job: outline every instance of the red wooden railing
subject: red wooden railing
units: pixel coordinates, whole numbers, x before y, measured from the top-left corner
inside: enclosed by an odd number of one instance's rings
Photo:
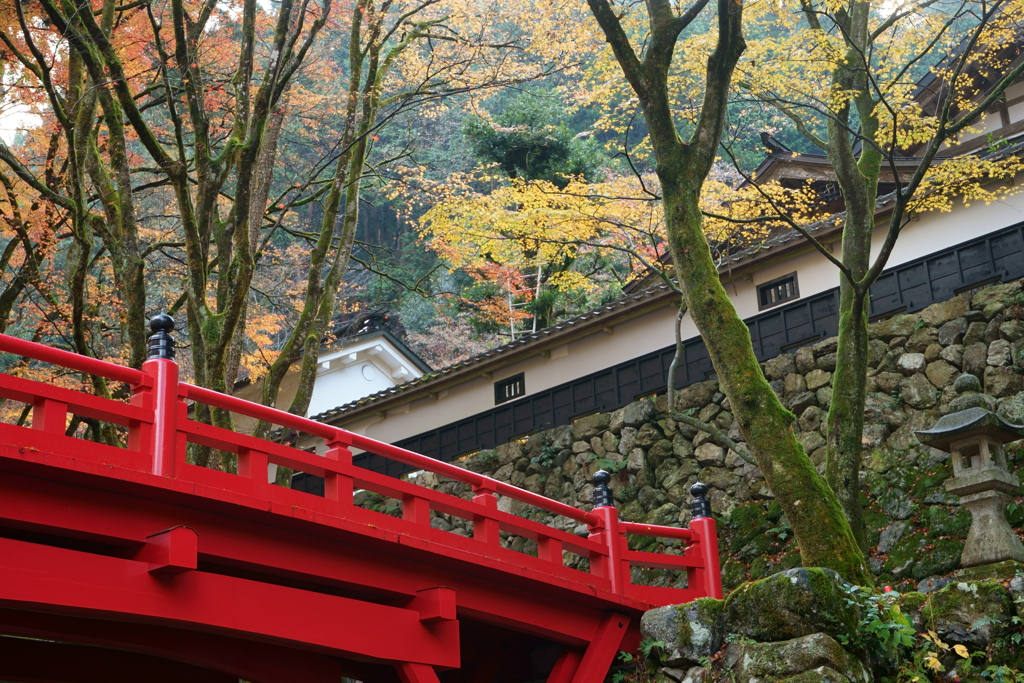
[[[709,516],[694,519],[688,529],[621,522],[613,505],[599,506],[588,512],[452,465],[338,428],[178,381],[178,365],[166,358],[150,358],[140,371],[0,334],[0,351],[129,384],[133,395],[129,404],[0,373],[0,397],[32,405],[32,429],[44,431],[55,446],[73,449],[76,459],[91,459],[107,466],[150,473],[168,479],[196,484],[197,496],[207,489],[254,495],[268,500],[267,510],[284,514],[273,502],[286,502],[290,515],[303,506],[318,513],[317,519],[364,519],[367,514],[380,517],[373,525],[412,538],[424,539],[433,552],[459,551],[459,557],[513,563],[537,577],[652,605],[678,604],[701,596],[722,597],[715,522]],[[202,423],[189,418],[187,400],[302,432],[325,440],[327,457]],[[351,448],[356,448],[470,485],[474,496],[467,500],[353,466]],[[124,449],[87,442],[64,435],[69,413],[127,427],[128,437]],[[498,494],[587,525],[590,535],[581,537],[499,510]],[[323,499],[267,483],[270,463],[324,477],[326,491]],[[238,475],[187,464],[186,447],[191,442],[238,455]],[[661,568],[687,571],[687,590],[631,584],[631,567]],[[682,540],[687,544],[682,556],[629,550],[627,539],[629,534]],[[401,501],[401,519],[354,506],[353,493],[360,488]],[[472,539],[431,528],[431,510],[473,521]],[[536,559],[501,546],[500,531],[535,540],[539,549]],[[564,566],[563,550],[589,558],[589,574]],[[3,433],[15,439],[17,427],[0,424]]]

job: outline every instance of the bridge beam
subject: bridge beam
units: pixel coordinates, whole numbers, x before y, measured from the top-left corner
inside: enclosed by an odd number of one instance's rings
[[[134,561],[9,539],[0,539],[0,606],[84,615],[179,626],[342,656],[456,668],[460,661],[458,621],[447,620],[431,625],[421,622],[418,611],[200,571],[171,575],[150,574],[148,562]]]
[[[65,481],[43,480],[6,467],[17,463],[4,461],[0,445],[0,465],[5,471],[0,480],[0,526],[80,539],[110,546],[123,546],[127,556],[155,532],[184,524],[199,532],[199,560],[265,574],[323,583],[327,588],[372,595],[396,603],[414,598],[418,590],[439,586],[453,586],[458,593],[458,616],[530,634],[577,648],[585,648],[607,607],[598,596],[558,591],[559,586],[541,585],[524,588],[513,573],[494,579],[494,571],[452,572],[450,559],[441,567],[381,551],[407,552],[402,543],[372,542],[355,535],[340,539],[308,534],[308,525],[260,514],[259,520],[232,518],[167,502],[162,491],[148,499],[95,487],[96,479],[90,477],[88,486],[78,485],[74,473]],[[50,474],[49,470],[26,466],[34,474]],[[296,526],[292,529],[265,523],[269,520]],[[130,507],[132,515],[123,514]]]

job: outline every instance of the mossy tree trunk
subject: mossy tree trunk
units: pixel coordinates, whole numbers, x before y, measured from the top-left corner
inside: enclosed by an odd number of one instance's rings
[[[840,276],[840,318],[836,368],[833,379],[833,394],[827,418],[826,477],[839,500],[861,548],[867,552],[866,533],[860,501],[861,487],[859,478],[868,362],[868,318],[869,298],[864,279],[870,267],[870,252],[875,223],[875,207],[882,156],[877,148],[867,144],[859,156],[855,155],[853,138],[848,134],[854,107],[862,126],[862,135],[873,140],[879,125],[861,52],[868,40],[869,2],[853,2],[843,26],[848,48],[845,61],[833,74],[832,94],[839,100],[842,93],[855,92],[853,99],[838,109],[838,116],[827,120],[828,141],[825,149],[833,165],[847,207],[842,242],[842,268]],[[815,14],[808,12],[809,21],[815,20]]]
[[[895,158],[908,153],[892,139],[883,140],[881,115],[900,111],[900,106],[886,101],[877,71],[894,67],[890,64],[875,65],[870,58],[887,28],[907,15],[895,13],[881,25],[872,27],[871,4],[864,0],[853,0],[842,5],[825,5],[803,0],[806,22],[813,31],[842,37],[845,49],[832,74],[830,105],[823,122],[827,137],[815,136],[809,121],[799,117],[790,101],[774,102],[810,142],[826,151],[846,207],[839,257],[804,231],[805,237],[840,269],[840,300],[837,363],[833,378],[833,394],[827,418],[826,478],[837,496],[861,547],[866,550],[866,531],[862,520],[860,476],[869,343],[870,290],[885,266],[908,215],[908,208],[940,147],[979,118],[1024,71],[1020,64],[1005,74],[971,110],[954,111],[953,104],[958,98],[948,94],[937,106],[934,137],[919,147],[920,162],[917,167],[900,175]],[[871,256],[872,240],[877,228],[876,209],[880,176],[884,167],[901,182],[892,202],[885,237],[873,262]],[[948,81],[957,82],[968,66],[972,51],[987,23],[994,20],[998,9],[993,5],[968,34]]]
[[[708,60],[704,99],[693,137],[685,143],[678,134],[669,103],[668,76],[675,44],[682,30],[703,10],[708,0],[699,0],[680,16],[675,13],[669,0],[647,0],[650,35],[643,57],[637,56],[609,0],[587,0],[642,108],[656,159],[669,244],[684,300],[707,346],[711,360],[752,453],[785,512],[799,544],[804,565],[830,567],[852,582],[869,585],[873,580],[837,498],[803,451],[792,430],[793,415],[783,406],[765,379],[753,350],[747,326],[737,314],[723,286],[704,233],[698,197],[718,150],[726,114],[728,93],[735,66],[744,49],[741,0],[717,0],[718,34],[716,49]]]

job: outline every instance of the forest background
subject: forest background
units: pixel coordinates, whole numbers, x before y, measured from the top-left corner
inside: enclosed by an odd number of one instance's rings
[[[307,341],[329,338],[335,316],[371,310],[390,317],[393,329],[436,369],[504,342],[526,328],[546,326],[619,296],[624,285],[650,268],[662,269],[667,251],[643,120],[628,92],[608,74],[609,56],[586,7],[580,4],[487,3],[487,8],[448,0],[417,3],[278,3],[93,2],[91,19],[79,5],[43,2],[0,2],[0,113],[4,139],[0,159],[3,290],[0,296],[0,330],[136,366],[142,358],[147,318],[163,310],[177,316],[185,376],[228,392],[238,379],[263,377],[299,358]],[[732,134],[741,165],[749,172],[764,157],[759,132],[769,131],[798,150],[806,146],[769,107],[738,103]],[[749,243],[771,227],[717,223],[707,231],[722,250]],[[716,169],[708,201],[717,205],[743,178],[723,162]]]

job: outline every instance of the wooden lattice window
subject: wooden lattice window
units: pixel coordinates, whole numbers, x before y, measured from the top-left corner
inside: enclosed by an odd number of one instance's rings
[[[758,286],[758,295],[759,311],[768,308],[799,298],[799,293],[796,274],[795,272]]]

